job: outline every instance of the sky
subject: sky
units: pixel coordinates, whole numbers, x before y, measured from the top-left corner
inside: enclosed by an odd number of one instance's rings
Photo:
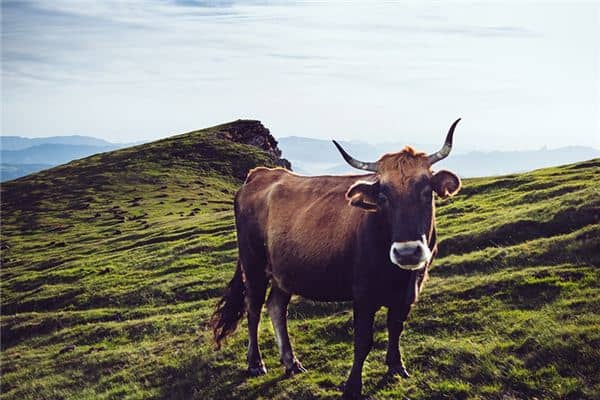
[[[455,145],[484,150],[513,150],[580,145],[600,148],[600,5],[596,2],[489,1],[476,3],[458,2],[314,1],[278,2],[163,0],[87,1],[17,1],[2,1],[2,134],[35,137],[82,134],[117,142],[129,142],[161,138],[241,118],[258,119],[277,137],[300,136],[372,142],[441,143],[450,124],[458,117],[463,118],[455,134]]]

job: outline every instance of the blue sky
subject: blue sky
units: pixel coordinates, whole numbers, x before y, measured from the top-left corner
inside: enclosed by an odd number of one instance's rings
[[[455,142],[483,149],[533,149],[545,146],[586,145],[600,148],[600,9],[597,3],[516,1],[470,3],[462,2],[320,2],[148,1],[54,1],[2,1],[2,135],[36,136],[84,134],[122,142],[159,138],[240,118],[260,119],[277,136],[301,136],[385,142],[438,143],[455,117],[463,117]]]

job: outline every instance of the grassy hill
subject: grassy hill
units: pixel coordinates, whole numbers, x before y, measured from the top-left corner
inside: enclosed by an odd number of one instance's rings
[[[249,167],[273,163],[272,158],[255,147],[229,141],[223,133],[235,127],[232,123],[148,144],[89,157],[2,185],[1,355],[2,399],[254,399],[336,399],[352,360],[352,311],[348,303],[316,303],[296,298],[290,308],[290,330],[299,358],[310,372],[284,380],[271,327],[266,315],[261,326],[262,349],[269,373],[259,378],[245,379],[245,324],[220,353],[213,349],[207,324],[212,308],[234,270],[236,250],[231,199]],[[385,314],[377,315],[375,346],[365,365],[365,391],[377,399],[486,398],[498,399],[545,398],[591,399],[600,397],[600,195],[600,160],[496,178],[467,180],[460,195],[437,206],[441,253],[403,335],[403,353],[412,378],[385,380]]]

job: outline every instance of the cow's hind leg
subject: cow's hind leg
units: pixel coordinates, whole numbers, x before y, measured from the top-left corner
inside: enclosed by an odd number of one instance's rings
[[[306,371],[301,364],[296,358],[293,352],[288,333],[287,324],[287,309],[291,295],[281,289],[273,283],[267,302],[267,307],[274,329],[282,363],[285,368],[285,373],[289,376]]]
[[[265,296],[268,282],[263,270],[257,269],[253,270],[246,270],[246,300],[247,308],[248,330],[249,337],[247,358],[248,364],[248,372],[250,376],[257,376],[266,374],[267,371],[261,357],[258,340],[258,331],[262,308],[265,300]]]

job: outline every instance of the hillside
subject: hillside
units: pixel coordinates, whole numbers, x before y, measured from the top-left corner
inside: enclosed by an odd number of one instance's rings
[[[220,353],[212,348],[207,323],[211,310],[233,272],[236,252],[231,198],[250,167],[273,164],[280,154],[266,136],[253,143],[271,149],[270,154],[229,139],[248,142],[245,132],[261,132],[262,126],[254,121],[239,121],[139,146],[92,156],[2,185],[1,355],[2,399],[255,399],[335,399],[351,364],[352,348],[351,310],[348,303],[315,303],[296,298],[290,308],[290,331],[299,357],[310,372],[284,380],[271,327],[266,315],[261,326],[262,351],[269,373],[261,378],[245,379],[245,323]],[[412,378],[384,380],[385,313],[377,313],[375,346],[364,368],[365,391],[377,399],[550,398],[591,399],[600,397],[600,243],[599,212],[600,159],[504,177],[464,180],[464,190],[454,199],[438,204],[438,222],[441,254],[403,335],[403,354]]]

